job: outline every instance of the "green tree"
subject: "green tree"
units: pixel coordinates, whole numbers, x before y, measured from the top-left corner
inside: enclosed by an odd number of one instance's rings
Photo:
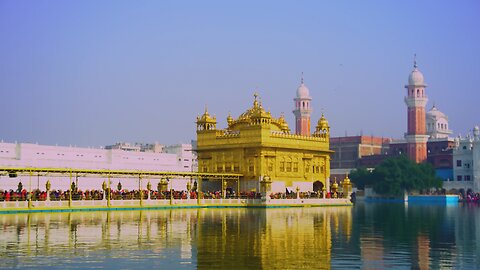
[[[352,172],[350,177],[357,187],[361,189],[367,186],[372,186],[375,192],[379,194],[390,195],[402,195],[404,191],[409,192],[415,190],[419,191],[434,188],[442,188],[442,180],[435,175],[435,170],[430,164],[426,163],[417,164],[405,156],[403,156],[393,157],[387,159],[382,162],[371,172],[363,168],[360,168]]]
[[[366,185],[367,186],[371,185],[372,183],[372,173],[365,168],[361,167],[354,170],[350,173],[349,177],[358,189],[364,189]]]

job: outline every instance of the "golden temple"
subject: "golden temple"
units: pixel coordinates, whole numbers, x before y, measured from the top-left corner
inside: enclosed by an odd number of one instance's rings
[[[311,134],[306,135],[292,134],[283,114],[276,118],[263,108],[257,94],[254,94],[253,106],[244,112],[236,119],[228,115],[226,129],[217,129],[217,122],[216,117],[210,115],[206,108],[203,115],[197,117],[196,123],[197,129],[197,142],[198,168],[200,173],[237,173],[243,175],[240,179],[240,191],[259,191],[261,181],[268,181],[269,192],[284,192],[288,190],[298,190],[302,192],[322,190],[324,188],[329,189],[330,163],[330,155],[334,152],[329,149],[330,126],[324,115],[319,119],[315,131]]]

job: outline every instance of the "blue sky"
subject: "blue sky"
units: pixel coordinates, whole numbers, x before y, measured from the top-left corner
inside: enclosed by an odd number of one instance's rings
[[[480,2],[476,1],[39,1],[0,1],[0,113],[1,117],[0,138],[5,141],[36,142],[44,144],[95,146],[110,144],[117,141],[174,143],[187,142],[195,138],[195,118],[208,105],[209,112],[217,116],[219,127],[225,127],[228,113],[235,117],[251,106],[255,90],[260,94],[264,105],[276,117],[283,111],[293,131],[293,101],[302,71],[313,100],[312,127],[323,111],[330,122],[333,136],[354,135],[359,134],[401,138],[406,129],[405,85],[413,64],[413,53],[417,54],[418,64],[426,79],[429,110],[433,103],[448,116],[455,134],[464,134],[479,124],[480,49]]]

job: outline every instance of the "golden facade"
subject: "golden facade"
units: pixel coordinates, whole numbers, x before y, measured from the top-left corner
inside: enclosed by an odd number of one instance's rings
[[[313,134],[308,136],[291,134],[289,127],[283,115],[278,118],[273,118],[270,112],[265,111],[255,93],[254,105],[236,119],[229,115],[227,119],[227,129],[217,129],[217,120],[206,111],[203,115],[197,117],[197,151],[199,172],[228,173],[238,173],[243,175],[240,181],[240,191],[259,190],[259,183],[265,176],[269,176],[272,182],[272,192],[284,192],[287,187],[304,191],[310,191],[314,189],[328,188],[328,179],[330,175],[330,156],[332,152],[329,148],[330,129],[327,121],[323,115],[319,121]]]

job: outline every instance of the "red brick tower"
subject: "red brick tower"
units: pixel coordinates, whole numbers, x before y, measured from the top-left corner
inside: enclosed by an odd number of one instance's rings
[[[414,64],[414,68],[409,76],[408,83],[405,87],[407,90],[407,95],[405,98],[405,102],[408,108],[408,126],[407,133],[404,135],[407,142],[407,153],[408,157],[418,163],[423,162],[427,159],[427,141],[429,136],[426,133],[426,120],[425,107],[428,99],[425,93],[425,89],[427,86],[424,82],[423,74],[419,71],[415,59]]]
[[[309,89],[304,85],[303,78],[303,74],[302,72],[301,85],[297,88],[296,98],[294,98],[295,106],[295,110],[293,110],[295,117],[295,133],[299,135],[310,136],[311,128],[310,117],[312,110],[310,103],[312,99],[309,95]]]

